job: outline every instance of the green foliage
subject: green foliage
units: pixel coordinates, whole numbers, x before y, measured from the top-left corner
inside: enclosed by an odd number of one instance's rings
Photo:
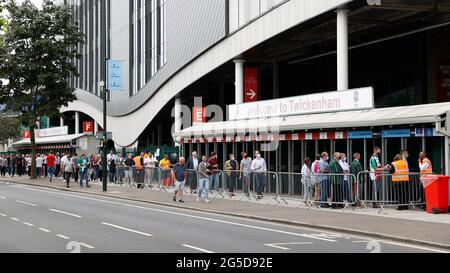
[[[5,143],[10,139],[17,139],[20,135],[20,123],[18,119],[14,117],[1,117],[0,115],[0,125],[1,123],[0,130],[0,142],[1,144]]]
[[[7,3],[6,8],[10,17],[4,37],[4,41],[0,53],[0,77],[7,80],[0,90],[0,103],[5,104],[7,110],[20,114],[19,118],[24,125],[34,128],[39,116],[48,116],[52,117],[59,116],[59,109],[76,99],[73,88],[69,87],[68,80],[71,75],[77,75],[77,69],[71,61],[80,57],[77,47],[83,40],[83,34],[78,30],[78,26],[71,23],[72,16],[67,6],[53,4],[50,0],[45,1],[41,10],[36,7],[28,0],[18,5],[16,1],[12,0]]]
[[[4,0],[0,0],[0,31],[1,33],[3,29],[6,25],[6,18],[2,15],[4,2],[5,2]]]
[[[74,89],[70,87],[68,81],[71,76],[78,76],[74,61],[82,56],[78,52],[78,46],[83,43],[84,35],[80,32],[77,24],[73,24],[70,9],[67,5],[55,4],[49,0],[45,0],[40,10],[28,0],[18,3],[14,0],[9,0],[4,7],[8,13],[8,22],[0,49],[0,79],[6,79],[0,82],[0,104],[6,105],[6,111],[18,114],[19,121],[31,130],[31,143],[35,154],[35,141],[34,130],[40,116],[56,117],[60,115],[59,109],[76,99]]]

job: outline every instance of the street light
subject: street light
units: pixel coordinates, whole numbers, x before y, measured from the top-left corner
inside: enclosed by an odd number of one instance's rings
[[[107,140],[108,142],[107,135],[107,90],[105,81],[101,80],[99,84],[100,84],[100,86],[103,98],[103,149],[102,154],[103,152],[102,161],[102,177],[103,191],[106,192],[107,190]]]

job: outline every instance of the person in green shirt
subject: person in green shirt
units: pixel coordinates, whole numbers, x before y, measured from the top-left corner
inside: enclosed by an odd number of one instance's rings
[[[80,177],[80,188],[84,187],[83,186],[83,180],[86,179],[86,188],[90,188],[89,183],[89,160],[86,156],[86,154],[83,154],[81,158],[80,158],[78,162]]]
[[[332,201],[333,203],[332,208],[335,209],[343,208],[343,180],[344,176],[340,174],[343,174],[343,170],[339,162],[341,159],[341,153],[336,152],[333,159],[331,160],[330,165],[330,174],[335,174],[330,177],[330,181],[332,186],[333,193],[332,194]]]
[[[359,153],[355,153],[353,157],[354,159],[352,163],[351,162],[350,170],[351,174],[352,174],[356,177],[357,177],[359,173],[363,171],[363,168],[361,163],[360,162],[361,155]]]
[[[359,153],[355,153],[353,157],[354,159],[352,163],[351,162],[350,170],[351,174],[353,174],[358,180],[358,174],[363,171],[363,168],[361,162],[360,163],[361,156]],[[358,194],[361,194],[362,192],[362,187],[361,187]],[[357,194],[356,192],[356,188],[355,190],[355,194]]]

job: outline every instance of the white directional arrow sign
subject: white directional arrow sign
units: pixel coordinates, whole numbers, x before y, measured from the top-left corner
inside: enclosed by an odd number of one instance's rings
[[[251,88],[249,92],[247,92],[247,96],[249,96],[252,101],[256,96],[258,94],[252,89]]]

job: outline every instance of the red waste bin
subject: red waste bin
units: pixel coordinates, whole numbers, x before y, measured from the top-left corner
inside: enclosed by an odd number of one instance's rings
[[[423,184],[425,189],[426,198],[426,202],[427,212],[435,214],[442,213],[448,213],[449,203],[448,201],[449,185],[450,176],[436,175],[426,175],[421,178]]]

